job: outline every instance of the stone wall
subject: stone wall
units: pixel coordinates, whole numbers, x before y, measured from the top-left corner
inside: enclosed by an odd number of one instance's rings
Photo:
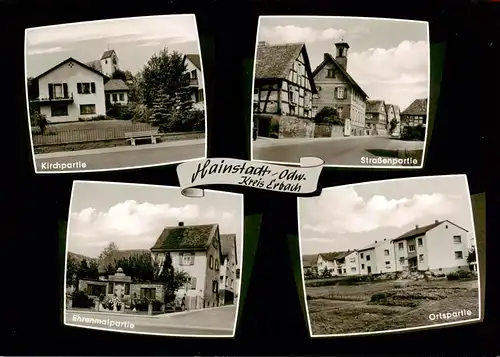
[[[311,120],[294,117],[282,116],[279,120],[279,138],[314,138],[315,128],[315,124]]]
[[[344,135],[344,127],[341,125],[332,125],[331,132],[331,137],[343,137]]]

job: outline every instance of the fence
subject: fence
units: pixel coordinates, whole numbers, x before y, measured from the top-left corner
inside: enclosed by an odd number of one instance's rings
[[[34,146],[47,145],[63,144],[83,142],[93,141],[108,140],[125,139],[125,132],[147,131],[155,129],[150,124],[144,123],[135,123],[125,126],[106,127],[100,128],[78,129],[53,129],[49,127],[47,132],[43,135],[39,133],[34,132],[32,136]]]

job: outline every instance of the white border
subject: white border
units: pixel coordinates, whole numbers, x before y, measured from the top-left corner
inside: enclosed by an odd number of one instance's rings
[[[241,297],[243,262],[244,237],[245,229],[244,225],[245,221],[244,206],[244,195],[236,193],[205,189],[206,192],[218,193],[237,196],[241,198],[241,215],[240,250],[239,254],[237,253],[239,261],[240,277],[237,288],[238,292],[236,306],[236,315],[234,320],[233,331],[232,335],[200,335],[157,333],[142,332],[108,328],[95,327],[83,325],[73,324],[66,322],[66,316],[68,312],[66,308],[66,281],[69,233],[75,184],[80,183],[90,183],[106,185],[114,185],[164,188],[168,191],[170,189],[179,189],[179,187],[158,185],[100,181],[74,180],[72,187],[67,224],[65,244],[65,254],[63,290],[63,324],[67,326],[113,332],[117,332],[129,334],[153,335],[160,336],[186,337],[205,338],[234,338],[236,333],[236,329],[238,321]],[[199,198],[191,198],[194,200]]]
[[[205,80],[204,79],[205,73],[203,65],[203,61],[196,16],[195,14],[177,14],[173,15],[161,15],[119,18],[88,21],[62,24],[34,27],[25,29],[24,61],[25,75],[25,80],[26,110],[27,111],[28,125],[34,170],[36,174],[55,174],[78,173],[103,172],[124,170],[171,165],[203,159],[207,158],[208,145],[207,143],[208,129]],[[36,156],[34,152],[33,137],[31,129],[31,120],[29,110],[29,103],[27,79],[28,78],[27,63],[27,37],[28,31],[32,30],[55,27],[62,27],[66,26],[98,23],[125,20],[133,20],[158,18],[179,17],[182,16],[189,16],[194,18],[195,27],[194,29],[197,35],[198,53],[200,58],[200,63],[202,75],[201,81],[203,85],[204,103],[205,127],[205,156],[197,158],[148,165],[120,167],[116,168],[102,169],[52,171],[38,170],[36,163]],[[60,161],[64,160],[62,157]]]
[[[257,29],[252,78],[251,112],[251,122],[250,141],[251,145],[250,156],[250,161],[255,161],[274,164],[289,165],[299,165],[299,163],[259,160],[254,160],[253,155],[254,146],[253,133],[253,127],[254,123],[253,118],[253,97],[255,81],[255,72],[257,51],[259,40],[259,33],[261,25],[261,19],[266,18],[287,18],[292,19],[296,18],[305,19],[329,19],[333,20],[338,19],[357,19],[372,20],[389,21],[413,23],[422,23],[426,24],[428,51],[428,79],[427,102],[427,121],[424,139],[424,143],[421,162],[420,166],[394,166],[390,165],[386,166],[366,165],[345,165],[325,164],[324,167],[349,168],[358,168],[393,169],[414,170],[423,168],[426,155],[427,144],[429,123],[430,93],[431,81],[431,71],[430,40],[429,22],[425,21],[397,19],[369,17],[333,16],[286,16],[273,15],[271,16],[259,16]]]
[[[304,276],[304,270],[302,258],[302,245],[300,223],[300,204],[301,198],[297,198],[298,232],[300,259],[301,272],[303,291],[303,297],[305,304],[306,313],[308,326],[310,337],[314,338],[337,337],[343,337],[365,335],[370,335],[394,333],[399,333],[409,331],[433,329],[456,325],[464,325],[479,322],[483,320],[482,311],[482,297],[484,293],[481,289],[481,281],[479,263],[479,256],[477,253],[478,273],[477,279],[478,283],[478,303],[479,317],[472,319],[454,322],[448,322],[437,324],[431,324],[427,326],[422,326],[389,330],[378,331],[340,334],[313,335],[312,328],[310,321],[309,310],[309,306],[306,298],[307,294]],[[444,175],[428,176],[414,177],[373,181],[330,187],[322,190],[323,192],[343,187],[352,187],[360,185],[366,185],[385,182],[396,182],[406,180],[416,180],[439,178],[463,177],[468,196],[470,216],[472,227],[472,232],[475,238],[475,229],[474,216],[472,206],[472,200],[466,174],[457,174],[455,175]]]

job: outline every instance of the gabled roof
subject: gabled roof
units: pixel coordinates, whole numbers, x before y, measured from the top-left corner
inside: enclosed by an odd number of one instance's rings
[[[108,50],[104,52],[101,57],[101,61],[103,59],[110,58],[115,51],[113,50]]]
[[[413,230],[408,231],[400,236],[391,240],[391,242],[394,242],[411,238],[422,235],[429,231],[446,222],[450,223],[463,230],[466,232],[468,232],[467,230],[448,220],[443,220],[445,221],[437,221],[431,224],[424,226],[412,229]]]
[[[177,226],[163,228],[164,229],[151,249],[153,252],[182,251],[205,251],[211,243],[214,236],[218,228],[218,224],[207,224],[205,225]]]
[[[386,114],[385,103],[383,100],[369,100],[367,101],[366,102],[366,113],[379,113]]]
[[[185,57],[187,59],[199,70],[201,71],[202,70],[201,66],[201,62],[200,55],[196,54],[186,54]]]
[[[60,67],[70,62],[73,62],[92,72],[97,74],[105,78],[109,78],[99,71],[79,61],[78,61],[71,57],[69,57],[69,58],[52,67],[46,71],[34,78],[35,79],[37,80],[51,72]]]
[[[340,251],[338,252],[332,252],[324,253],[320,253],[319,256],[321,256],[323,260],[328,261],[333,261],[338,260],[344,258],[348,255],[354,252],[352,251]]]
[[[395,114],[394,106],[391,104],[385,104],[385,109],[387,113],[387,115],[390,111],[392,109]]]
[[[290,71],[295,61],[299,56],[302,53],[304,59],[306,72],[310,81],[311,90],[313,93],[317,93],[316,87],[314,81],[309,59],[306,48],[305,43],[293,43],[289,44],[281,44],[277,45],[261,44],[258,45],[255,61],[255,68],[254,79],[288,79]]]
[[[317,75],[322,68],[329,62],[332,62],[337,68],[347,79],[351,84],[358,92],[365,97],[365,99],[369,97],[360,86],[353,78],[335,59],[331,54],[325,54],[325,58],[324,59],[317,67],[313,72],[313,78]]]
[[[417,99],[411,103],[401,114],[406,115],[426,115],[427,113],[427,99]]]
[[[105,84],[104,89],[106,91],[128,91],[129,89],[125,82],[123,80],[119,79],[111,79]]]
[[[221,254],[224,258],[230,255],[232,250],[234,250],[236,264],[238,264],[237,256],[236,241],[236,234],[220,234]]]
[[[369,245],[364,247],[364,248],[356,250],[359,252],[375,248],[387,242],[386,240],[381,240],[383,241],[377,241]]]

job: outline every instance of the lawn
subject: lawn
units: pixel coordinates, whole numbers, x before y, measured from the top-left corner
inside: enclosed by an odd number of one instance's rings
[[[395,288],[394,281],[389,281],[351,285],[346,285],[306,288],[311,326],[313,335],[357,333],[390,330],[424,326],[477,318],[479,314],[479,297],[477,280],[459,281],[439,280],[441,281],[417,281],[404,288]],[[447,320],[430,320],[429,315],[433,313],[442,313],[459,311],[463,309],[471,310],[472,316],[454,318]],[[372,302],[370,296],[381,293],[388,298]]]

